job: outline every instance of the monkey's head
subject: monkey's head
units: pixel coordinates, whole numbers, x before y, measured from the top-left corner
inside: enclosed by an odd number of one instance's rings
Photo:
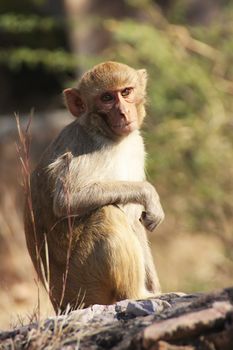
[[[109,61],[95,66],[81,77],[76,88],[69,88],[64,90],[65,99],[68,109],[75,117],[82,118],[86,127],[114,139],[126,136],[135,130],[139,129],[145,116],[145,110],[144,106],[146,93],[147,73],[145,69],[136,70],[124,64]]]

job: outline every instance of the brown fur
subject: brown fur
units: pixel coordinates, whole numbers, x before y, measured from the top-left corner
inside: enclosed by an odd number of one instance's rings
[[[125,298],[145,298],[159,292],[160,288],[148,243],[145,227],[152,231],[162,220],[164,216],[156,190],[145,180],[144,167],[144,146],[138,130],[142,123],[145,113],[144,105],[145,99],[146,75],[145,70],[136,71],[128,66],[114,62],[108,62],[97,66],[85,74],[78,84],[77,88],[65,90],[66,102],[69,109],[78,119],[67,126],[45,152],[35,171],[31,174],[31,184],[33,211],[35,222],[35,233],[30,209],[26,204],[25,213],[25,231],[28,249],[39,276],[43,281],[43,274],[37,254],[36,245],[50,285],[50,297],[56,311],[65,309],[68,304],[75,309],[82,300],[86,306],[96,303],[109,304]],[[94,101],[105,91],[113,91],[114,96],[120,96],[120,102],[113,102],[113,107],[104,104],[97,108],[99,102]],[[126,87],[133,87],[134,101],[124,97],[121,92]],[[126,120],[132,120],[137,127],[129,131],[125,126]],[[123,123],[116,131],[111,125],[111,121],[118,119]],[[50,261],[46,261],[46,244],[48,248]],[[103,118],[103,113],[108,119],[108,124]],[[69,259],[67,270],[67,255]]]

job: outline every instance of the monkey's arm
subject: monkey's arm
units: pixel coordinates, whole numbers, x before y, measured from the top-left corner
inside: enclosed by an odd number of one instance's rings
[[[156,226],[164,219],[164,213],[158,195],[155,189],[149,182],[145,181],[138,182],[134,181],[121,181],[107,182],[101,181],[89,182],[88,178],[82,179],[77,173],[78,165],[71,162],[73,157],[71,153],[67,152],[60,157],[54,162],[49,165],[48,172],[53,190],[53,208],[54,214],[58,217],[73,215],[81,216],[95,209],[111,204],[123,204],[134,203],[143,205],[146,211],[142,213],[141,221],[149,231],[153,231]]]
[[[153,186],[147,182],[128,182],[120,181],[118,182],[96,182],[77,189],[73,191],[72,187],[61,183],[57,187],[54,194],[53,210],[56,216],[60,217],[70,215],[76,215],[80,216],[90,211],[109,204],[120,204],[135,203],[143,205],[145,209],[141,219],[144,225],[148,230],[153,231],[156,226],[164,219],[164,213],[160,203],[159,197]]]

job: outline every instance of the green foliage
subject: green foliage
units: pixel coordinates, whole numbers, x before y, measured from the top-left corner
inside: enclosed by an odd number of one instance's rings
[[[0,50],[0,64],[6,64],[10,69],[14,70],[18,70],[24,65],[25,65],[31,68],[35,68],[39,65],[42,65],[46,69],[51,72],[60,72],[58,73],[74,70],[77,66],[78,62],[77,57],[70,54],[63,49],[57,50],[35,49],[31,49],[27,47],[20,47],[20,48],[4,50]]]
[[[43,5],[44,1],[39,1],[25,0],[20,11],[16,8],[17,13],[13,11],[15,7],[9,5],[11,12],[2,13],[2,8],[4,4],[0,4],[0,63],[2,67],[7,67],[9,71],[19,70],[24,66],[31,69],[35,69],[40,66],[45,70],[59,74],[61,73],[74,71],[78,61],[66,50],[65,27],[65,22],[58,18],[39,15],[39,6]],[[29,5],[30,11],[28,14],[26,5]],[[35,13],[32,12],[35,8]]]
[[[56,28],[61,24],[56,21],[56,20],[50,17],[43,17],[36,15],[29,15],[31,16],[21,14],[7,13],[8,14],[0,15],[0,30],[10,33],[27,33],[36,30],[44,31],[45,32],[50,31]]]

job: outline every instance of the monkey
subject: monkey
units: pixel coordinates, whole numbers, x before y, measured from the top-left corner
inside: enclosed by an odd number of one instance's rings
[[[63,93],[68,110],[76,119],[65,127],[53,142],[49,145],[30,177],[31,206],[26,204],[24,218],[26,241],[31,258],[39,277],[43,282],[45,274],[49,284],[49,296],[56,312],[66,310],[68,304],[71,309],[76,309],[82,300],[84,308],[94,304],[111,304],[124,299],[145,299],[160,293],[160,285],[147,238],[148,231],[152,231],[164,220],[164,214],[157,191],[146,179],[144,167],[145,159],[144,143],[140,131],[146,113],[145,109],[147,77],[146,69],[137,70],[125,64],[112,61],[108,61],[97,65],[83,74],[75,87],[65,89]]]

